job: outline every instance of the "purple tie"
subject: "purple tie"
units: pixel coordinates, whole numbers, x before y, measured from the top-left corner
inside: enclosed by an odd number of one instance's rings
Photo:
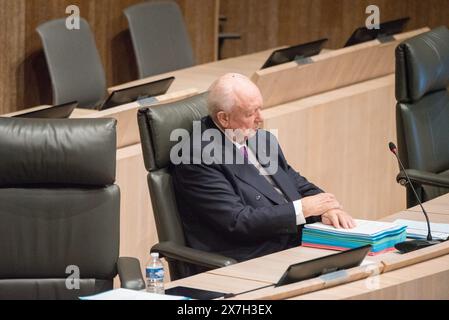
[[[248,147],[245,146],[241,147],[241,148],[244,158],[244,160],[247,161],[248,159],[248,153],[247,148]]]

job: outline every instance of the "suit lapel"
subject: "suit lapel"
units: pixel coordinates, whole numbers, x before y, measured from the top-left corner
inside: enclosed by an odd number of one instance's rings
[[[294,201],[300,199],[301,197],[298,191],[297,191],[290,178],[287,174],[283,169],[279,167],[277,171],[274,175],[271,176],[275,182],[283,192],[290,201]]]
[[[295,187],[287,173],[283,170],[281,166],[278,164],[277,170],[274,174],[270,175],[273,180],[276,184],[282,191],[289,201],[299,200],[301,197],[299,193]],[[259,154],[267,155],[266,146],[267,143],[270,143],[268,133],[266,136],[266,140],[262,143],[255,143],[262,137],[256,133],[256,136],[251,139],[251,143],[249,143],[253,152],[257,158]],[[279,157],[276,159],[271,159],[271,161],[279,161]],[[257,160],[261,163],[259,159]]]
[[[285,203],[284,199],[262,175],[258,171],[252,164],[233,164],[232,167],[235,175],[245,182],[253,187],[263,194],[268,198],[277,204],[281,204]]]
[[[273,187],[259,172],[255,166],[251,164],[229,164],[228,167],[231,168],[236,176],[243,181],[256,189],[268,198],[275,203],[280,204],[286,203],[284,199]],[[279,165],[277,172],[271,176],[279,188],[283,191],[289,201],[300,199],[300,195],[296,190],[294,186],[290,181],[290,178],[284,170]],[[214,158],[218,161],[223,161],[225,152],[241,152],[235,146],[234,144],[225,144],[225,139],[227,139],[221,131],[223,144],[222,147],[223,153],[223,157],[220,159],[216,157]],[[207,117],[204,122],[205,128],[214,128],[219,130],[212,121],[210,117]],[[261,148],[260,152],[265,152],[265,144],[261,143],[259,147]],[[257,153],[252,147],[251,149],[257,158]],[[257,146],[257,144],[248,144],[251,145]],[[256,137],[251,138],[256,140]]]

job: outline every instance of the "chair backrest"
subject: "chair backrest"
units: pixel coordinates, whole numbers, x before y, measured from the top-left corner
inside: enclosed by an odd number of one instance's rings
[[[170,136],[174,129],[183,129],[190,133],[192,132],[192,121],[198,120],[207,115],[206,93],[168,104],[140,109],[138,113],[138,118],[141,141],[145,166],[148,172],[148,182],[159,241],[170,241],[181,245],[185,245],[185,239],[179,214],[170,171],[170,151],[177,141],[170,141]]]
[[[396,64],[397,134],[400,156],[407,168],[421,170],[439,174],[448,172],[449,168],[449,95],[447,91],[449,84],[449,31],[447,27],[440,27],[402,42],[396,49]]]
[[[75,299],[80,296],[94,294],[112,288],[119,252],[119,231],[120,197],[119,188],[115,185],[116,149],[116,119],[65,119],[61,120],[0,118],[0,299]],[[78,290],[76,278],[80,277]]]
[[[66,18],[49,21],[43,24],[36,29],[42,39],[43,47],[51,79],[53,91],[53,104],[60,104],[72,101],[78,101],[80,108],[93,108],[98,105],[104,100],[106,91],[106,83],[105,74],[92,32],[86,20],[80,18],[80,28],[71,30],[66,27]]]
[[[178,5],[174,2],[158,2],[148,1],[129,7],[124,11],[128,21],[140,78],[144,78],[150,76],[188,67],[195,64],[193,52],[182,14]]]

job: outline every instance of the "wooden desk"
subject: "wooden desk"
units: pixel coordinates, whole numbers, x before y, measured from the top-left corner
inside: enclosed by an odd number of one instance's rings
[[[389,272],[383,274],[374,278],[370,278],[315,292],[294,298],[292,299],[391,299],[449,299],[449,255],[445,255],[440,257]],[[424,220],[423,214],[418,212],[405,211],[390,216],[382,220],[389,221],[393,221],[400,218],[420,221]],[[449,215],[441,214],[429,214],[430,221],[438,223],[449,223]],[[388,256],[396,255],[395,253],[391,253],[382,257],[380,256],[375,259],[384,259]],[[449,207],[449,199],[446,198],[446,207]]]
[[[89,116],[95,117],[95,113],[96,115],[99,111],[91,109],[89,109],[75,108],[70,116],[70,118],[76,118],[91,117]]]
[[[122,148],[127,146],[131,146],[136,144],[140,144],[140,138],[137,120],[137,113],[138,109],[143,107],[139,102],[133,102],[127,104],[100,111],[94,110],[76,109],[70,118],[115,118],[117,121],[117,149]],[[170,93],[155,97],[151,105],[156,105],[184,99],[192,96],[198,94],[198,89],[193,88],[192,88]]]
[[[50,105],[40,105],[34,107],[10,113],[2,115],[2,117],[12,117],[23,114],[24,113],[39,111],[50,107]]]
[[[219,77],[229,72],[235,72],[240,73],[248,77],[252,76],[256,70],[260,69],[260,68],[272,52],[278,48],[271,49],[255,53],[234,58],[227,59],[196,66],[138,80],[109,88],[108,92],[125,88],[130,86],[134,86],[172,76],[176,78],[167,93],[175,92],[191,88],[195,88],[202,92],[207,91],[211,84]]]
[[[309,260],[328,255],[333,252],[326,250],[317,249],[305,247],[298,247],[243,262],[223,268],[217,269],[208,272],[206,273],[225,276],[233,278],[243,279],[257,281],[267,284],[272,284],[277,282],[289,265]]]
[[[257,71],[252,77],[253,82],[259,87],[263,96],[265,108],[313,95],[384,76],[395,72],[395,47],[404,40],[430,30],[429,28],[423,28],[414,31],[402,33],[394,36],[390,42],[382,43],[378,40],[370,41],[356,45],[324,53],[310,58],[311,63],[303,64],[292,62]]]
[[[449,299],[449,242],[404,255],[393,252],[367,258],[365,261],[373,264],[350,269],[347,276],[354,281],[341,284],[325,284],[318,278],[313,279],[277,288],[268,288],[259,290],[236,297],[238,299],[270,299],[277,298],[308,299]],[[334,251],[299,247],[294,248],[205,273],[203,278],[191,277],[176,281],[176,285],[193,286],[200,289],[211,288],[215,285],[208,282],[215,280],[211,276],[221,276],[216,288],[226,283],[233,283],[234,287],[239,287],[238,282],[243,281],[241,287],[250,290],[251,285],[259,284],[259,288],[267,284],[276,283],[288,265],[326,255],[335,253]],[[417,212],[401,211],[382,220],[391,221],[399,218],[423,221],[423,215]],[[430,214],[431,221],[449,223],[449,215],[441,214]],[[373,266],[377,266],[381,275],[369,277]],[[409,265],[415,259],[423,259],[417,263]],[[292,296],[297,292],[307,292],[296,296]],[[449,200],[445,204],[449,208]],[[230,292],[237,293],[245,290]],[[229,292],[229,286],[225,292]],[[252,280],[250,284],[245,283]],[[174,284],[170,282],[169,287]]]
[[[361,299],[372,300],[376,299],[399,300],[449,299],[449,254],[441,257],[383,274],[375,278],[370,278],[357,281],[352,283],[318,291],[293,298],[291,300],[311,300],[348,299],[357,300]]]
[[[327,50],[311,58],[313,63],[302,65],[292,62],[261,70],[260,68],[275,48],[257,53],[223,60],[142,79],[110,88],[110,91],[161,79],[174,75],[175,79],[169,92],[182,90],[191,87],[198,88],[200,92],[206,91],[215,79],[228,72],[237,72],[251,78],[261,91],[264,98],[264,108],[306,97],[394,73],[395,63],[394,52],[395,48],[401,41],[430,30],[428,27],[395,35],[393,41],[385,43],[375,40],[349,47],[336,50]]]
[[[449,207],[446,205],[449,201],[449,193],[447,194],[446,194],[431,200],[427,202],[423,205],[426,211],[429,213],[444,214],[449,215]],[[416,206],[408,209],[408,211],[412,211],[421,212],[421,209],[419,205]]]
[[[206,290],[228,293],[238,292],[242,292],[259,288],[267,284],[265,283],[251,280],[241,279],[237,281],[229,281],[229,277],[206,273],[202,273],[197,275],[187,278],[180,280],[174,281],[166,284],[165,287],[166,289],[171,288],[177,286],[184,286]]]

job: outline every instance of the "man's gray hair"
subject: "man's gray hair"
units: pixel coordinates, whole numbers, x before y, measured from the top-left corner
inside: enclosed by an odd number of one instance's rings
[[[255,92],[259,93],[257,86],[253,83],[247,77],[237,73],[228,73],[215,80],[209,89],[207,104],[209,115],[215,120],[218,112],[223,111],[229,113],[238,103],[237,91],[243,91],[249,94],[250,93]]]

